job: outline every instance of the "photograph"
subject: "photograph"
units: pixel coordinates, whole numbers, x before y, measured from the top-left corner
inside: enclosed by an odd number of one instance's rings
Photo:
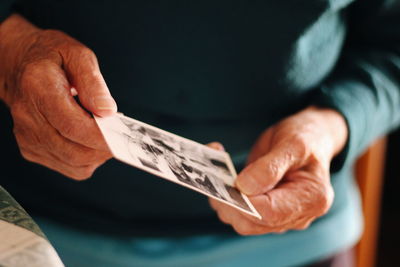
[[[246,196],[236,189],[234,185],[236,174],[232,163],[229,154],[223,151],[218,151],[197,142],[187,139],[125,116],[120,113],[112,117],[102,118],[95,118],[115,158],[128,164],[181,185],[218,200],[256,217],[260,216],[254,208]]]

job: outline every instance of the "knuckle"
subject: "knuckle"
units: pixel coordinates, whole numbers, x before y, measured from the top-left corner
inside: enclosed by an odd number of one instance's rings
[[[17,133],[16,132],[15,136],[17,143],[19,147],[19,149],[23,149],[25,150],[32,146],[26,141],[26,139],[24,137]]]
[[[34,86],[37,82],[39,75],[41,75],[40,67],[38,62],[31,62],[26,64],[20,72],[19,81],[19,89],[18,91],[23,95],[27,94],[31,92],[30,88],[34,87]]]
[[[49,67],[53,66],[54,62],[52,61],[54,52],[50,49],[45,55],[26,62],[21,66],[20,71],[22,85],[28,86],[37,81],[39,76],[44,76],[49,68]]]
[[[299,231],[303,230],[306,230],[308,227],[309,229],[309,227],[311,223],[311,222],[312,221],[308,222],[298,225],[300,226],[294,227],[294,230],[301,230]]]
[[[16,137],[18,142],[19,142],[18,138],[19,139],[24,136],[24,132],[25,132],[22,127],[19,126],[19,122],[18,124],[16,123],[15,123],[13,128],[13,132]],[[14,120],[15,122],[15,119]]]
[[[62,135],[67,138],[75,136],[79,131],[78,127],[74,124],[64,120],[65,121],[60,122],[58,126],[58,130],[60,131],[61,135]]]
[[[255,230],[253,229],[253,225],[252,225],[248,223],[245,223],[241,222],[243,223],[238,223],[233,225],[234,230],[240,235],[245,236],[253,235],[255,234]]]
[[[37,61],[33,61],[25,63],[21,70],[21,84],[24,85],[29,85],[34,79],[40,71],[40,63]]]
[[[24,148],[21,148],[20,146],[20,152],[22,157],[26,160],[30,162],[37,162],[37,158],[30,152]]]
[[[94,153],[93,159],[91,163],[94,165],[99,166],[101,165],[111,158],[111,156],[103,154],[99,155],[98,153]]]
[[[95,152],[93,154],[93,160],[91,162],[92,165],[100,166],[101,165],[111,158],[111,155],[102,154],[98,155],[100,154]],[[90,160],[90,157],[89,158]]]
[[[326,214],[329,210],[332,204],[333,200],[333,189],[330,187],[328,187],[327,190],[321,191],[320,192],[318,196],[318,200],[320,213],[319,215],[321,216]]]
[[[208,198],[208,201],[210,206],[213,210],[217,212],[218,208],[217,210],[217,205],[216,205],[214,200],[212,198]]]
[[[74,46],[73,46],[72,50],[76,57],[80,59],[80,61],[85,62],[97,62],[97,59],[94,52],[89,48],[83,45],[79,45],[81,44]]]
[[[97,167],[98,166],[89,165],[88,166],[80,167],[78,171],[76,173],[73,178],[80,181],[86,180],[92,177],[92,176],[94,172]]]
[[[13,103],[11,107],[11,114],[15,123],[21,123],[25,121],[26,119],[26,109],[22,103],[18,101],[17,101]]]
[[[79,154],[71,150],[67,151],[64,151],[63,156],[69,164],[76,167],[77,166],[81,166],[85,165],[85,162]]]
[[[278,234],[283,234],[287,232],[289,230],[285,229],[279,229],[274,232]]]
[[[89,48],[85,46],[81,45],[79,45],[74,47],[76,53],[77,52],[80,56],[87,57],[91,57],[95,56],[94,52]]]
[[[235,231],[240,235],[244,236],[248,236],[252,234],[252,231],[251,230],[244,227],[243,227],[238,226],[234,227]]]
[[[98,166],[95,164],[91,164],[93,165],[89,165],[82,168],[82,173],[88,178],[90,178],[93,174],[95,170],[96,170]]]
[[[307,136],[306,138],[305,134],[299,133],[295,133],[290,140],[290,142],[291,146],[296,153],[296,157],[297,156],[307,155],[309,151],[309,148],[307,144]]]
[[[71,175],[67,174],[65,175],[77,181],[82,181],[88,179],[88,177],[86,177],[82,174],[78,172],[78,173],[71,174]]]
[[[72,52],[74,58],[78,59],[75,63],[75,67],[77,68],[81,68],[86,72],[83,74],[91,78],[96,82],[102,82],[103,80],[102,76],[97,66],[98,64],[97,58],[95,54],[91,49],[87,47],[82,45],[77,45],[79,46],[75,46]]]
[[[41,140],[35,133],[32,129],[28,130],[26,128],[18,126],[18,124],[16,124],[13,129],[13,132],[17,142],[20,148],[22,148],[21,147],[25,149],[29,147],[32,149],[37,149],[41,147],[42,146],[42,142]]]
[[[44,29],[42,32],[42,36],[49,38],[54,39],[66,38],[68,36],[65,33],[59,30],[53,29]]]
[[[44,90],[44,88],[50,88],[52,85],[50,77],[54,67],[55,62],[51,57],[52,52],[48,52],[46,58],[38,59],[34,61],[26,63],[22,66],[19,72],[19,76],[17,84],[18,88],[18,92],[23,99],[35,99],[39,96],[44,95],[50,91]]]
[[[229,220],[222,212],[218,212],[218,216],[221,221],[226,224],[230,224]]]

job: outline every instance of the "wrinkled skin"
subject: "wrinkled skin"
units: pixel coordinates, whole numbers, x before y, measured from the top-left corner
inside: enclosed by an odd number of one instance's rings
[[[25,159],[45,166],[76,180],[86,179],[92,175],[96,168],[110,158],[111,154],[93,118],[78,104],[72,95],[77,94],[81,103],[85,109],[99,116],[108,116],[114,114],[117,108],[100,72],[96,57],[92,51],[74,39],[59,31],[39,29],[18,15],[13,15],[0,25],[0,94],[0,98],[9,106],[14,123],[14,132],[22,155]],[[265,131],[254,146],[248,160],[248,165],[237,177],[237,187],[249,196],[251,201],[262,216],[261,221],[214,200],[210,200],[210,204],[216,211],[222,221],[231,225],[241,235],[252,235],[306,228],[313,220],[327,212],[333,200],[333,193],[329,175],[329,166],[332,159],[343,147],[347,138],[347,129],[343,117],[333,110],[310,107],[286,119]],[[216,149],[223,149],[219,143],[209,144]]]
[[[96,168],[110,158],[111,154],[93,118],[74,99],[73,94],[78,94],[81,104],[89,111],[99,116],[107,116],[116,112],[117,108],[115,102],[111,96],[99,69],[96,57],[92,51],[74,39],[61,32],[52,30],[42,30],[31,24],[19,15],[13,15],[0,25],[0,63],[0,97],[10,109],[14,124],[14,133],[22,155],[25,159],[45,166],[76,180],[86,179],[92,175]]]
[[[248,195],[250,200],[262,217],[261,220],[241,212],[227,205],[212,199],[209,200],[212,207],[217,213],[221,221],[232,226],[236,232],[242,235],[257,235],[269,233],[282,233],[289,230],[300,230],[305,229],[317,218],[327,213],[333,201],[334,194],[330,180],[329,166],[333,157],[343,149],[347,139],[347,126],[342,116],[334,110],[311,107],[289,117],[263,132],[252,149],[248,159],[248,165],[238,176],[236,183],[237,187],[244,193]],[[216,149],[221,149],[221,145],[215,144],[209,145]]]

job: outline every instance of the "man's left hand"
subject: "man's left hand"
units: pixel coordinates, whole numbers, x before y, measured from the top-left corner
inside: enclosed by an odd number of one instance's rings
[[[248,196],[254,206],[262,216],[261,220],[241,212],[221,202],[210,199],[211,206],[217,213],[221,221],[232,226],[236,232],[242,235],[256,235],[270,233],[281,233],[291,230],[301,230],[306,228],[317,218],[327,213],[333,201],[334,193],[330,180],[330,174],[329,169],[332,158],[342,150],[347,140],[347,126],[345,120],[338,112],[331,109],[322,109],[314,107],[310,107],[289,117],[268,129],[263,133],[253,147],[248,159],[248,165],[238,176],[236,183],[237,187]]]

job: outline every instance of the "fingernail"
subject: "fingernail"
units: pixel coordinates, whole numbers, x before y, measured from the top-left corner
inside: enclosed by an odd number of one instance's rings
[[[97,96],[99,97],[95,97],[93,101],[96,108],[96,109],[101,110],[109,110],[116,111],[117,109],[117,107],[114,99],[108,96]]]
[[[78,94],[77,90],[76,89],[72,87],[70,90],[72,96],[77,96]]]
[[[258,192],[259,188],[259,186],[257,182],[251,177],[247,176],[244,176],[244,177],[237,180],[236,184],[239,190],[245,194],[248,195],[253,195]]]

